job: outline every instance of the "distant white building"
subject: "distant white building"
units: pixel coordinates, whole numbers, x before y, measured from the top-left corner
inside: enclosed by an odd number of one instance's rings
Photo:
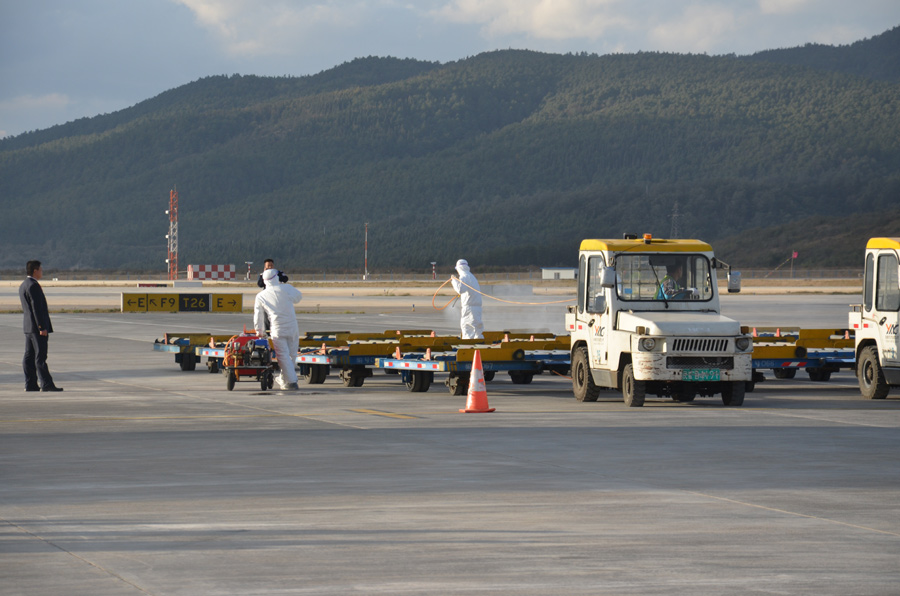
[[[576,279],[577,268],[572,268],[562,267],[560,268],[542,268],[542,280],[548,280]]]

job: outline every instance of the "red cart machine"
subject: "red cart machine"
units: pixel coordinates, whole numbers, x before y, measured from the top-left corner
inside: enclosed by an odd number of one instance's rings
[[[274,371],[277,366],[272,357],[274,352],[268,339],[259,337],[255,334],[245,332],[230,338],[226,343],[223,364],[223,371],[227,377],[227,390],[232,391],[237,381],[252,380],[259,382],[261,387],[264,391],[272,388],[274,383]]]

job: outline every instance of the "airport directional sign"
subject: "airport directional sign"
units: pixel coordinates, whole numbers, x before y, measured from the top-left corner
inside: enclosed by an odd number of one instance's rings
[[[140,294],[134,293],[122,293],[121,298],[121,308],[122,312],[147,312],[147,294],[145,293]]]
[[[176,312],[179,310],[178,305],[179,303],[178,294],[157,294],[149,293],[146,298],[147,304],[147,311],[154,312]]]
[[[243,296],[239,294],[210,294],[188,293],[136,293],[122,292],[121,297],[121,312],[242,312],[243,304]]]
[[[209,312],[210,308],[210,294],[192,294],[179,294],[179,312]]]
[[[243,296],[240,294],[211,294],[211,312],[242,312],[243,304]]]

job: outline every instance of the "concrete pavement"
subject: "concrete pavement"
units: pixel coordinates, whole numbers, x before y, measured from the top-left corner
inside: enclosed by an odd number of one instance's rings
[[[649,397],[646,407],[626,409],[617,393],[605,392],[597,403],[576,403],[568,379],[542,375],[529,386],[513,385],[501,374],[487,388],[492,414],[458,414],[466,398],[451,396],[439,382],[424,394],[408,393],[395,377],[379,374],[360,388],[345,388],[335,376],[295,393],[261,392],[255,383],[240,383],[228,393],[223,375],[180,371],[170,355],[152,352],[151,342],[165,331],[235,329],[247,315],[131,315],[111,314],[55,314],[49,363],[63,394],[23,393],[21,315],[0,314],[0,594],[524,594],[896,594],[900,579],[900,394],[879,402],[862,401],[852,375],[838,372],[828,384],[805,379],[765,381],[739,408],[724,408],[718,399],[699,399],[689,405]],[[302,326],[382,329],[419,326],[408,314],[318,318]]]

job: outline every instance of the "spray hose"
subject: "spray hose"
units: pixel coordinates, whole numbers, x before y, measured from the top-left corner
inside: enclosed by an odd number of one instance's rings
[[[523,302],[507,300],[488,295],[473,287],[461,280],[457,280],[463,285],[467,287],[471,290],[483,296],[503,303],[521,305],[543,305],[567,303],[571,302],[571,299],[546,302]],[[443,310],[449,306],[460,297],[458,294],[455,296],[442,307],[437,307],[435,304],[436,297],[442,288],[454,279],[451,277],[440,285],[435,292],[432,299],[432,305],[435,310]]]

